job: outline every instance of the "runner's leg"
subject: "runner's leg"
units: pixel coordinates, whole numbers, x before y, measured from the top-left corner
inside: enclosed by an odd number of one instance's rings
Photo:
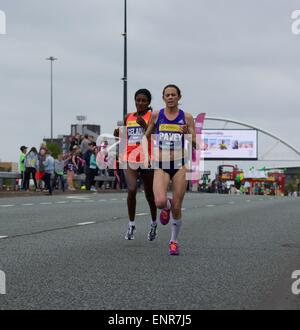
[[[150,230],[148,233],[148,241],[152,241],[156,238],[157,234],[157,224],[156,220],[157,216],[157,209],[155,203],[154,197],[153,188],[154,170],[149,170],[151,171],[142,171],[141,173],[141,177],[143,182],[145,194],[147,200],[150,208],[152,221],[151,220]]]
[[[182,223],[182,205],[187,186],[188,182],[186,178],[187,169],[184,167],[178,171],[174,176],[172,180],[172,186],[173,198],[172,202],[171,223],[171,238],[169,244],[169,251],[171,255],[178,255],[179,253],[178,237]]]
[[[125,239],[129,240],[133,240],[136,229],[135,228],[135,222],[136,206],[136,202],[137,182],[136,184],[138,172],[129,168],[125,171],[125,175],[127,183],[128,188],[127,205],[128,210],[129,222],[127,232],[125,236]]]
[[[143,182],[145,193],[146,198],[150,208],[152,221],[156,221],[157,215],[157,209],[155,203],[153,189],[154,171],[148,170],[150,171],[142,171],[141,176]]]
[[[138,172],[135,170],[129,168],[125,170],[124,171],[128,189],[127,203],[129,220],[133,221],[135,220],[136,206],[136,202],[137,184],[137,180]]]
[[[181,219],[182,215],[182,214],[181,210],[184,197],[186,192],[188,181],[186,178],[187,169],[184,167],[178,171],[174,176],[172,180],[172,191],[173,195],[172,204],[172,215],[174,219]]]
[[[153,191],[155,198],[155,203],[157,207],[157,208],[162,209],[167,207],[167,191],[170,180],[170,178],[169,174],[165,172],[161,169],[155,169],[154,174],[153,187]]]

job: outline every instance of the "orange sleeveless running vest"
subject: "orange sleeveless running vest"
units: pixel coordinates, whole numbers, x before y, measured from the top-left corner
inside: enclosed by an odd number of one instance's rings
[[[144,159],[143,154],[142,141],[145,131],[136,121],[137,117],[136,113],[132,113],[128,115],[126,122],[126,151],[124,154],[124,161],[129,161],[133,163],[142,163]],[[147,124],[149,124],[152,112],[148,111],[142,118],[144,119]],[[148,146],[148,150],[149,156],[151,153],[151,142]]]

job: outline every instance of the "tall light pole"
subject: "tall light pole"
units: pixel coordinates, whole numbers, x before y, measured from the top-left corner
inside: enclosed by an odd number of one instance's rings
[[[122,34],[124,38],[124,75],[122,79],[123,81],[123,117],[124,119],[127,114],[127,0],[124,0],[124,33]]]
[[[50,55],[50,57],[45,59],[50,61],[50,68],[51,72],[50,77],[50,99],[51,117],[50,121],[51,123],[51,141],[53,141],[53,62],[58,59]]]

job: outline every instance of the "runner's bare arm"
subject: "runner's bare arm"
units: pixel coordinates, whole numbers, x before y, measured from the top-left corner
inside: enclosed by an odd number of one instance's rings
[[[116,128],[114,131],[113,135],[116,137],[119,137],[120,135],[120,128]],[[130,114],[127,114],[124,119],[123,124],[123,126],[126,126],[127,119],[129,115]]]
[[[149,124],[144,136],[143,137],[142,142],[143,154],[145,155],[144,160],[145,158],[144,164],[145,168],[149,163],[148,146],[152,134],[155,128],[155,124],[157,120],[158,116],[158,112],[153,112],[149,122]]]
[[[189,135],[190,133],[192,136],[192,144],[193,148],[198,149],[200,148],[200,146],[197,142],[196,139],[195,124],[193,116],[189,113],[185,113],[185,117],[187,125],[187,130]]]
[[[146,139],[147,138],[149,138],[153,132],[153,129],[154,131],[156,120],[157,122],[158,114],[160,112],[156,111],[152,113],[147,129],[145,132]]]

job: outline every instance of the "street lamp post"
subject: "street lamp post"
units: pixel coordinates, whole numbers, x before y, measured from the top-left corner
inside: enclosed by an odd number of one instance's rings
[[[53,141],[53,62],[58,59],[50,55],[50,57],[45,59],[50,61],[50,68],[51,72],[50,77],[50,103],[51,117],[50,121],[51,131],[51,141]]]
[[[122,79],[123,81],[123,117],[124,119],[127,114],[127,0],[124,0],[124,33],[122,34],[124,38],[124,75]]]

